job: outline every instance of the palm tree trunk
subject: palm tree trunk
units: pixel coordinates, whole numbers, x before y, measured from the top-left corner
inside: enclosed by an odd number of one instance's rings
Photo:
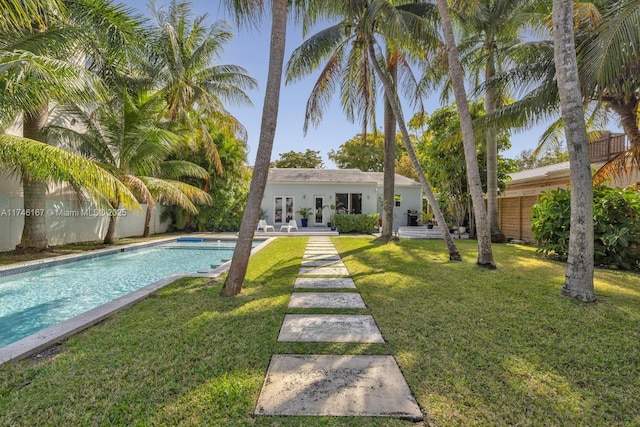
[[[30,178],[27,174],[23,174],[22,180],[23,184],[24,206],[25,212],[31,213],[36,212],[43,213],[40,215],[25,215],[22,235],[20,243],[16,249],[22,250],[33,251],[43,250],[48,248],[48,244],[45,211],[46,213],[46,201],[47,183]],[[23,129],[23,136],[27,138],[41,142],[47,142],[42,132],[48,121],[48,105],[45,105],[31,112],[24,112]]]
[[[487,180],[487,212],[490,228],[492,242],[503,243],[506,238],[500,229],[498,213],[498,189],[497,166],[498,151],[497,144],[497,132],[495,126],[491,125],[487,128],[486,135],[486,157]],[[485,71],[485,81],[488,81],[495,76],[495,66],[493,53],[494,47],[494,43],[491,39],[486,48],[488,55]],[[486,115],[494,114],[497,108],[497,98],[496,89],[489,87],[486,92],[485,105]]]
[[[115,241],[117,216],[113,215],[109,216],[109,223],[108,228],[103,241],[104,244],[113,244]]]
[[[461,257],[449,232],[446,222],[436,200],[432,190],[426,178],[418,160],[412,145],[399,102],[397,100],[395,92],[376,59],[373,38],[370,38],[368,43],[369,55],[375,71],[379,78],[383,86],[387,100],[393,112],[403,138],[404,143],[413,166],[417,173],[428,201],[431,206],[441,232],[448,249],[450,260],[457,261],[461,261]]]
[[[149,237],[150,235],[150,229],[151,213],[152,209],[149,203],[147,203],[147,208],[145,214],[145,220],[143,232],[143,237]]]
[[[248,265],[256,225],[259,217],[260,207],[266,185],[277,121],[286,37],[287,9],[287,0],[272,0],[272,22],[269,65],[258,148],[246,207],[244,211],[238,238],[227,278],[221,292],[221,296],[232,296],[240,294]]]
[[[587,138],[575,49],[573,11],[573,0],[553,0],[553,37],[555,66],[562,113],[569,154],[570,168],[571,202],[570,233],[567,266],[564,285],[561,294],[584,302],[595,301],[593,278],[594,260],[593,211],[593,192]]]
[[[103,240],[103,244],[112,244],[115,242],[116,232],[116,228],[117,216],[113,214],[120,206],[121,202],[120,198],[118,194],[116,194],[115,202],[110,201],[111,213],[109,217],[109,222],[107,231]]]
[[[638,117],[636,112],[638,111],[638,100],[632,99],[628,102],[611,102],[607,104],[620,118],[621,125],[629,141],[631,147],[636,146],[640,146],[640,130],[638,124]]]
[[[491,247],[491,234],[484,202],[482,187],[478,165],[473,126],[464,84],[464,76],[455,41],[447,0],[437,0],[437,3],[444,34],[448,57],[449,74],[451,79],[459,115],[467,170],[467,178],[473,205],[478,243],[478,253],[477,264],[487,268],[496,268]]]
[[[395,171],[396,149],[396,119],[388,100],[385,97],[384,104],[384,150],[383,183],[383,209],[381,239],[382,241],[390,241],[393,237],[394,205],[395,205]],[[397,64],[393,57],[393,53],[388,51],[387,56],[388,70],[392,80],[393,87],[396,87],[397,79]]]

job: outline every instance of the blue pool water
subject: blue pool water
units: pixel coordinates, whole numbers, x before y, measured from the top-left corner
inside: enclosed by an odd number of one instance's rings
[[[232,241],[206,241],[202,242],[177,242],[122,252],[37,270],[0,277],[0,348],[6,345],[122,296],[174,274],[183,273],[195,273],[212,268],[231,258],[236,243]]]

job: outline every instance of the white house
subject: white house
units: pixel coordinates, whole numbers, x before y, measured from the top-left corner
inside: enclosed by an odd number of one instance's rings
[[[332,212],[330,206],[334,205],[336,213],[369,214],[382,213],[383,187],[383,173],[373,172],[363,172],[357,169],[340,169],[336,170],[291,168],[271,168],[269,173],[261,208],[266,215],[268,223],[278,226],[294,218],[300,223],[302,218],[297,212],[302,208],[311,208],[312,214],[309,219],[309,226],[325,226]],[[419,183],[396,173],[395,189],[394,229],[407,224],[407,211],[422,212],[422,191]]]

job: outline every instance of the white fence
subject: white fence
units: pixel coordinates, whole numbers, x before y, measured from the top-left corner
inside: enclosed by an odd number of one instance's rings
[[[51,185],[48,193],[44,212],[37,212],[46,218],[49,245],[58,245],[70,243],[103,240],[108,227],[109,219],[105,212],[98,210],[91,201],[81,202],[75,192],[67,187],[56,185]],[[19,179],[0,176],[0,251],[6,251],[13,250],[20,242],[25,216],[21,184]],[[146,205],[141,205],[143,209],[139,211],[121,211],[117,221],[116,237],[120,238],[134,236],[139,236],[143,234]],[[161,233],[167,230],[169,222],[160,222],[162,208],[158,207],[152,211],[150,227],[151,234]]]

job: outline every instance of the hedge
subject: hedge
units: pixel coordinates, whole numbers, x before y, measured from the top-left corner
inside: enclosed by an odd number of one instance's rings
[[[336,227],[340,233],[371,233],[378,230],[378,214],[334,214],[332,225]]]

